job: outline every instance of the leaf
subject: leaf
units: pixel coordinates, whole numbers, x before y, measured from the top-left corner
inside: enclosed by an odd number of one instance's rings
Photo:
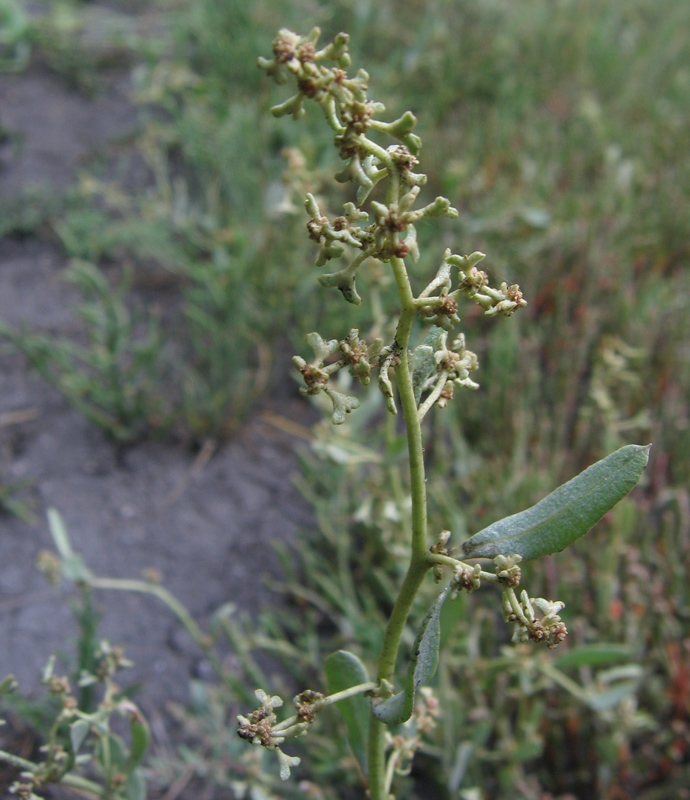
[[[464,558],[493,558],[498,555],[520,554],[525,561],[561,551],[583,536],[637,484],[647,463],[651,446],[627,445],[591,466],[576,477],[561,486],[531,508],[503,519],[482,530],[463,543],[462,547]]]
[[[146,800],[147,793],[145,780],[139,770],[136,770],[130,774],[125,786],[125,791],[127,800]]]
[[[47,515],[51,534],[58,553],[62,559],[68,559],[74,555],[66,528],[63,520],[57,509],[50,507],[47,511]]]
[[[584,666],[591,667],[605,666],[612,663],[628,659],[632,656],[631,649],[627,645],[602,643],[578,646],[563,653],[554,659],[554,666],[560,670]]]
[[[148,724],[146,720],[140,711],[138,709],[130,715],[130,753],[128,761],[130,768],[138,766],[143,758],[149,745],[150,737],[150,732]]]
[[[415,402],[419,407],[424,384],[436,371],[436,366],[434,360],[434,351],[432,347],[425,344],[421,344],[412,352],[412,379]]]
[[[89,731],[90,727],[87,721],[80,719],[71,724],[70,725],[70,738],[73,752],[76,757]]]
[[[401,724],[407,721],[412,715],[416,693],[420,686],[426,684],[435,674],[438,663],[440,640],[440,619],[441,611],[449,590],[445,589],[434,602],[424,618],[416,637],[407,672],[404,690],[382,701],[373,704],[373,712],[378,719],[388,725]]]
[[[627,697],[635,693],[639,685],[639,681],[634,680],[630,681],[621,682],[600,692],[590,694],[588,693],[585,699],[586,704],[593,710],[599,712],[610,709],[618,705]]]
[[[349,744],[365,775],[368,775],[368,763],[367,759],[370,712],[370,701],[363,695],[357,695],[340,701],[335,704],[342,716],[346,727]],[[369,681],[366,669],[358,657],[347,651],[341,650],[330,655],[325,662],[325,669],[329,693],[333,694]]]
[[[73,551],[67,530],[62,517],[56,509],[51,507],[47,511],[48,523],[53,540],[60,556],[60,568],[64,578],[75,583],[88,583],[91,575],[82,557]]]
[[[419,405],[424,384],[437,371],[434,355],[439,346],[440,336],[444,333],[443,329],[437,326],[433,326],[422,343],[413,351],[411,360],[412,380],[416,404]]]
[[[324,391],[329,397],[333,403],[332,424],[339,425],[344,422],[347,414],[359,407],[359,400],[356,398],[337,391],[327,386]]]

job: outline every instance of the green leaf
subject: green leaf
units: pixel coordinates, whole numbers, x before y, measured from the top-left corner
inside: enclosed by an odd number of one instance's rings
[[[62,517],[56,509],[51,507],[47,511],[48,522],[51,534],[60,558],[60,564],[61,572],[64,578],[75,583],[88,583],[91,575],[81,555],[75,553],[72,549],[68,533]]]
[[[150,730],[146,720],[138,708],[130,714],[130,753],[128,763],[130,769],[138,766],[145,754],[150,742]]]
[[[574,647],[555,658],[553,662],[555,667],[559,669],[575,668],[584,666],[591,667],[597,667],[606,666],[613,663],[629,659],[632,654],[629,645],[599,643]]]
[[[635,693],[639,686],[639,681],[632,680],[618,683],[611,687],[599,692],[587,694],[585,701],[592,710],[599,712],[613,708],[618,705],[626,698]]]
[[[443,329],[437,326],[432,327],[422,343],[413,351],[411,360],[412,380],[416,404],[419,405],[421,398],[424,383],[433,375],[437,372],[436,363],[434,359],[434,355],[440,344],[440,337],[444,333]]]
[[[412,715],[416,693],[420,686],[425,684],[434,676],[438,664],[440,640],[440,619],[441,611],[449,590],[445,589],[434,602],[424,618],[416,637],[407,672],[404,690],[382,701],[373,704],[373,712],[379,720],[389,725],[401,724],[407,721]]]
[[[498,555],[520,554],[525,561],[561,551],[583,536],[637,484],[647,463],[651,446],[628,445],[599,461],[557,489],[531,508],[503,519],[482,530],[463,543],[462,547],[464,558],[493,558]]]
[[[359,400],[355,397],[339,392],[327,386],[324,391],[329,397],[333,403],[332,424],[339,425],[344,422],[347,414],[359,407]]]
[[[140,771],[136,770],[130,774],[125,786],[125,791],[127,800],[146,800],[147,793],[145,781]]]
[[[80,719],[71,724],[70,725],[70,738],[73,752],[76,757],[91,727],[87,721]]]
[[[58,553],[62,559],[68,559],[74,555],[65,524],[57,509],[51,507],[47,509],[48,522],[51,534]]]
[[[335,704],[342,716],[346,727],[349,744],[365,775],[369,774],[367,758],[369,724],[371,703],[364,695],[357,695],[340,701]],[[340,650],[328,657],[325,662],[325,669],[329,693],[333,694],[369,681],[366,669],[358,657],[347,651]]]

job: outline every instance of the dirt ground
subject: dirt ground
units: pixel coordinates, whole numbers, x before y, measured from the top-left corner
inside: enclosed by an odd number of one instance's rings
[[[290,541],[298,527],[310,524],[309,510],[292,485],[294,440],[257,413],[235,438],[206,460],[177,446],[148,442],[120,453],[54,391],[27,370],[22,358],[5,350],[0,351],[0,472],[5,482],[27,481],[24,497],[30,499],[35,520],[30,525],[8,514],[0,514],[0,677],[14,672],[24,692],[35,693],[41,668],[54,650],[69,651],[77,631],[69,608],[33,565],[38,552],[51,546],[45,511],[54,506],[62,514],[76,548],[97,575],[138,578],[146,567],[159,570],[167,587],[202,620],[223,603],[232,602],[249,611],[272,601],[262,579],[278,565],[271,545],[276,539]],[[32,185],[65,191],[86,159],[136,126],[136,114],[128,99],[128,74],[115,75],[104,90],[89,100],[43,69],[35,66],[26,74],[0,77],[0,120],[11,140],[0,149],[0,192],[6,199]],[[187,700],[190,677],[206,675],[205,666],[195,646],[169,611],[153,597],[118,593],[96,596],[103,614],[100,632],[114,644],[122,644],[135,665],[126,677],[142,685],[138,700],[144,708],[162,707],[167,699]],[[59,335],[75,330],[75,291],[60,279],[65,262],[55,242],[48,237],[0,241],[0,320]],[[296,415],[304,413],[296,396],[286,400]]]

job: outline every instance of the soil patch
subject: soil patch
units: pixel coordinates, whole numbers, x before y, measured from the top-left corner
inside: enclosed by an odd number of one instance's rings
[[[262,579],[278,567],[271,543],[291,540],[298,526],[310,523],[309,509],[291,484],[293,438],[256,416],[235,439],[206,461],[177,446],[148,442],[121,452],[66,404],[56,392],[27,371],[22,357],[0,351],[0,473],[6,481],[26,481],[35,516],[32,525],[6,514],[0,517],[0,674],[15,673],[24,691],[34,689],[50,652],[68,649],[77,632],[69,607],[47,584],[33,564],[39,550],[52,547],[44,512],[51,506],[60,510],[76,548],[96,575],[137,578],[146,567],[160,571],[166,586],[200,619],[227,601],[251,612],[271,600]],[[0,155],[0,190],[5,198],[39,185],[61,193],[68,188],[83,161],[114,138],[124,136],[136,123],[136,113],[128,101],[128,75],[114,73],[103,92],[89,100],[38,67],[24,75],[0,77],[0,122],[9,133]],[[118,592],[96,597],[102,612],[101,634],[115,644],[123,644],[135,666],[126,677],[143,685],[138,699],[145,708],[161,707],[167,699],[187,700],[189,678],[207,674],[198,651],[174,617],[155,598]],[[61,280],[65,260],[51,239],[9,239],[0,243],[0,320],[61,336],[74,330],[77,293]],[[296,400],[288,400],[299,415],[304,413]]]

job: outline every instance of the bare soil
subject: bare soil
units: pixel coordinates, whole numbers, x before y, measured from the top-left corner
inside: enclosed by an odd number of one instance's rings
[[[50,506],[62,513],[76,549],[96,575],[136,578],[148,567],[160,572],[166,585],[201,621],[224,602],[252,611],[271,601],[263,577],[278,570],[272,543],[291,540],[297,528],[310,522],[309,510],[290,482],[295,467],[292,438],[257,414],[234,439],[207,458],[172,444],[148,442],[120,451],[27,368],[21,356],[0,349],[0,474],[4,482],[26,481],[23,497],[31,503],[34,520],[30,525],[9,514],[0,514],[0,677],[14,672],[25,692],[35,693],[46,658],[56,650],[69,651],[77,633],[70,608],[33,565],[39,550],[52,548],[45,513]],[[64,193],[84,163],[114,139],[125,135],[136,126],[136,112],[128,101],[129,79],[126,73],[110,75],[105,88],[93,98],[85,97],[39,66],[24,74],[0,77],[0,122],[10,136],[0,150],[0,192],[6,199],[33,185]],[[142,685],[138,700],[145,709],[162,708],[167,700],[186,701],[190,678],[207,675],[206,666],[193,643],[170,612],[151,596],[117,593],[96,596],[102,615],[101,632],[112,644],[123,644],[134,665],[127,678]],[[56,242],[48,235],[0,240],[0,320],[58,336],[75,331],[77,295],[61,278],[66,262]],[[280,413],[302,415],[298,399],[289,396]]]

